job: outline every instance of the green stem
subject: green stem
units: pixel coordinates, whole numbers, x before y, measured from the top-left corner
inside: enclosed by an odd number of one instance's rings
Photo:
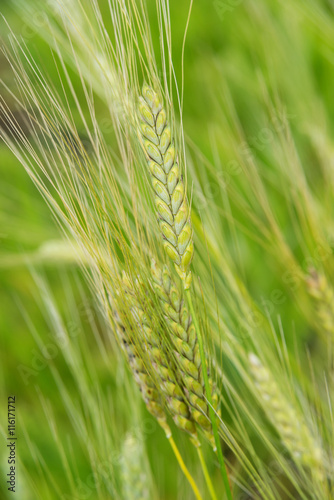
[[[196,330],[200,354],[204,381],[206,393],[206,395],[208,402],[210,418],[212,424],[212,428],[217,451],[218,458],[221,472],[228,500],[232,500],[233,499],[228,477],[227,471],[224,460],[221,448],[218,431],[215,412],[213,408],[211,392],[207,371],[206,365],[206,361],[204,349],[202,336],[197,319],[194,309],[190,290],[189,289],[185,291],[187,298],[188,302],[194,324]]]
[[[202,497],[194,480],[186,466],[178,449],[171,435],[168,439],[170,443],[181,469],[188,481],[194,493],[197,500],[203,500]]]
[[[206,483],[211,496],[212,500],[217,500],[217,498],[210,476],[207,469],[203,454],[200,447],[198,447],[197,450],[201,464]]]

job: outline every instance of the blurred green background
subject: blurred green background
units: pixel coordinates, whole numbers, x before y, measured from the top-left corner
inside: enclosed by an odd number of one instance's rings
[[[184,54],[184,128],[192,143],[198,145],[207,158],[214,162],[218,157],[223,170],[229,174],[235,155],[229,144],[229,132],[238,122],[246,142],[239,147],[250,146],[260,168],[266,171],[271,200],[290,246],[302,265],[305,257],[294,230],[289,211],[282,198],[282,186],[274,186],[269,177],[277,168],[270,132],[269,112],[273,102],[280,103],[288,117],[300,158],[310,183],[321,200],[321,162],[327,159],[333,164],[333,147],[326,139],[333,137],[334,123],[333,63],[334,59],[333,3],[329,1],[308,1],[194,0]],[[69,318],[68,300],[64,300],[64,290],[71,282],[73,306],[80,310],[85,295],[101,336],[106,328],[87,289],[76,263],[65,259],[48,262],[41,250],[45,244],[61,239],[61,233],[37,190],[20,164],[4,144],[0,143],[0,325],[2,343],[1,356],[1,427],[5,427],[7,395],[15,394],[17,399],[18,454],[38,487],[41,498],[58,498],[50,482],[40,480],[41,472],[31,455],[36,448],[47,463],[60,490],[66,494],[68,481],[62,465],[58,447],[43,409],[41,394],[51,401],[54,418],[65,441],[70,437],[80,477],[85,478],[88,472],[88,460],[75,433],[55,380],[53,368],[60,374],[74,401],[79,401],[77,389],[67,363],[60,351],[52,360],[41,359],[46,366],[36,370],[36,356],[42,355],[34,331],[45,345],[53,335],[32,271],[41,273],[47,282],[64,321]],[[290,299],[274,306],[273,316],[281,315],[287,324],[293,324],[303,341],[311,336],[303,317],[298,311],[273,255],[262,253],[260,245],[241,233],[241,272],[259,306],[276,289],[282,290]],[[118,353],[110,345],[109,360],[105,360],[92,333],[91,324],[83,313],[78,322],[80,333],[73,342],[81,349],[89,348],[102,393],[108,393],[115,407],[117,402]],[[176,463],[161,433],[143,407],[144,418],[152,423],[154,439],[146,439],[153,469],[162,498],[176,498],[177,483],[169,483],[168,478],[178,475]],[[30,51],[51,79],[56,70],[48,46],[38,34],[38,18],[35,34],[16,11],[15,2],[1,2],[0,11],[15,34],[23,37]],[[183,37],[189,6],[189,2],[171,2],[174,64],[177,78],[181,81],[181,61]],[[0,78],[11,88],[14,84],[8,64],[0,53]],[[115,413],[118,428],[125,432],[126,408],[120,407]],[[24,486],[23,474],[17,479],[21,489],[20,499],[36,498],[29,493],[31,485]],[[151,1],[152,34],[158,48],[158,25],[154,21],[155,5]],[[8,26],[1,20],[1,44],[8,44]],[[1,451],[1,488],[7,468],[3,445]],[[22,375],[22,366],[35,370],[27,382]],[[98,117],[101,122],[108,116],[102,105],[98,105]],[[156,458],[154,442],[165,457],[164,461]],[[15,104],[7,92],[5,96],[15,114]],[[247,216],[239,213],[239,222],[247,224]],[[95,498],[95,492],[91,489],[86,498]],[[100,4],[106,13],[108,5],[101,0]],[[233,112],[228,109],[232,101],[235,108]],[[28,445],[27,434],[34,445]],[[332,214],[332,205],[328,204],[328,211]],[[235,124],[231,120],[235,110]],[[80,85],[76,88],[80,98]]]

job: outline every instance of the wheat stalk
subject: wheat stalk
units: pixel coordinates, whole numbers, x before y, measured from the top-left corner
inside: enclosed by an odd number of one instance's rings
[[[322,469],[322,452],[320,447],[310,433],[308,428],[294,409],[281,392],[280,388],[267,368],[263,366],[260,360],[255,354],[251,353],[249,356],[250,369],[257,387],[260,400],[265,410],[270,421],[274,425],[280,436],[284,445],[296,462],[311,470],[315,478],[322,480],[324,476]]]
[[[189,269],[194,252],[190,211],[186,195],[185,185],[181,174],[174,143],[167,118],[167,114],[162,102],[157,93],[148,85],[144,84],[138,107],[140,118],[140,133],[142,137],[142,145],[146,155],[155,194],[155,203],[159,218],[159,224],[164,240],[165,251],[174,263],[177,271],[183,282],[186,289],[190,287],[191,281],[191,273]]]

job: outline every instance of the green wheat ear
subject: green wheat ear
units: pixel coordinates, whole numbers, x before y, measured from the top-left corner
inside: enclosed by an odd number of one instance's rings
[[[144,84],[138,106],[140,118],[140,131],[142,138],[142,145],[146,155],[155,194],[155,203],[159,218],[159,224],[164,240],[165,251],[174,263],[177,271],[183,282],[185,290],[189,288],[191,283],[191,272],[189,268],[194,254],[193,237],[189,207],[186,195],[185,186],[180,170],[173,140],[167,118],[167,114],[162,102],[155,91],[146,84]]]
[[[152,324],[145,311],[148,305],[143,293],[140,297],[136,294],[129,279],[125,273],[123,275],[123,285],[130,301],[133,316],[138,325],[139,332],[138,339],[141,351],[146,351],[149,364],[154,370],[156,377],[155,391],[150,390],[150,395],[154,394],[154,401],[150,397],[148,409],[152,412],[151,407],[153,402],[159,401],[165,401],[167,407],[176,425],[181,429],[189,433],[195,446],[199,446],[195,423],[181,389],[178,383],[173,364],[170,359],[167,351],[164,347],[162,340],[162,336],[158,325],[156,329],[152,330]],[[145,383],[148,383],[145,376]],[[156,406],[154,403],[154,411]]]
[[[180,373],[179,379],[190,405],[191,414],[193,418],[209,440],[215,450],[215,444],[212,431],[212,425],[210,419],[208,406],[205,394],[205,387],[203,378],[202,367],[196,331],[192,322],[192,318],[189,312],[186,304],[167,266],[160,268],[152,260],[151,270],[154,286],[161,303],[167,323],[170,327],[171,333],[171,339],[174,349],[174,354],[177,360]],[[218,405],[218,397],[216,391],[212,393],[214,410],[217,411]],[[212,388],[212,382],[210,379],[210,384]]]
[[[131,370],[141,393],[143,399],[149,412],[155,417],[159,424],[164,430],[168,439],[171,435],[171,432],[167,422],[164,406],[164,399],[156,388],[156,384],[146,369],[144,361],[138,352],[133,339],[132,340],[133,335],[129,335],[127,329],[122,322],[118,314],[115,311],[114,318],[117,335],[121,342]]]
[[[313,300],[318,321],[319,328],[330,338],[334,341],[334,290],[327,280],[325,275],[318,273],[315,269],[311,269],[306,278],[306,282],[309,293]]]
[[[320,480],[324,479],[322,450],[312,435],[304,422],[302,422],[300,417],[281,391],[279,386],[270,372],[261,362],[259,358],[254,354],[250,352],[249,357],[250,371],[255,382],[262,405],[266,412],[269,419],[278,432],[285,447],[289,450],[295,461],[299,463],[311,471],[313,476]]]

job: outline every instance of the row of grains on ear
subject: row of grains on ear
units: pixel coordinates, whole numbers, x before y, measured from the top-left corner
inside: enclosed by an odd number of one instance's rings
[[[161,303],[173,347],[173,353],[177,361],[178,376],[180,380],[190,406],[191,415],[195,421],[204,432],[214,448],[215,446],[209,412],[208,404],[206,400],[201,361],[196,333],[191,316],[181,292],[176,284],[173,280],[172,274],[167,266],[159,267],[152,261],[151,270],[155,289]],[[216,412],[218,407],[218,399],[216,391],[212,391],[213,402]]]
[[[158,321],[152,321],[147,312],[151,307],[148,303],[147,294],[139,292],[139,286],[135,289],[129,278],[124,273],[123,280],[123,285],[127,298],[127,303],[131,312],[132,318],[139,332],[136,337],[126,339],[127,350],[136,353],[136,362],[131,361],[130,366],[138,383],[143,397],[149,410],[166,430],[165,409],[167,409],[178,427],[190,434],[194,443],[199,445],[195,423],[181,387],[175,363],[171,357],[166,342],[166,335]],[[170,437],[170,432],[168,428],[166,434]],[[123,339],[126,334],[125,327],[123,333]]]
[[[128,363],[148,410],[156,419],[165,432],[167,437],[170,437],[171,433],[169,426],[168,427],[165,411],[165,401],[157,386],[156,382],[148,371],[146,363],[136,343],[134,334],[131,332],[130,327],[123,322],[116,311],[114,314],[114,320],[116,328],[116,333],[125,353]]]
[[[161,100],[158,95],[152,88],[144,84],[138,106],[141,143],[146,156],[155,197],[155,203],[159,219],[159,224],[164,241],[164,248],[174,264],[177,272],[182,279],[185,289],[190,288],[191,280],[190,266],[193,256],[194,250],[190,211],[187,199],[185,185],[178,161],[178,157],[167,116],[166,111]]]

